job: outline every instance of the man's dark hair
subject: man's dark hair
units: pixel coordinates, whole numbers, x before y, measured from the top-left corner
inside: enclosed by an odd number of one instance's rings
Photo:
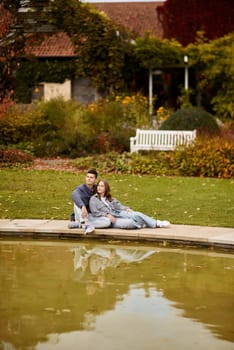
[[[97,173],[96,169],[92,168],[93,169],[89,169],[87,172],[87,174],[90,173],[90,174],[94,174],[96,178],[98,177],[98,173]]]

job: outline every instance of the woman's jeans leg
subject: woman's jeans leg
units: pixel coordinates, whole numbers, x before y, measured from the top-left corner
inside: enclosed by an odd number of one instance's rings
[[[111,227],[115,228],[126,229],[136,229],[140,228],[139,224],[137,222],[130,218],[126,218],[118,217],[115,222],[114,224],[113,222]]]
[[[111,226],[111,222],[109,218],[107,217],[101,216],[103,217],[95,217],[91,214],[89,214],[88,217],[88,222],[94,226],[94,227],[98,229],[101,228],[107,228]]]
[[[111,226],[111,224],[110,220],[106,217],[95,217],[91,214],[89,214],[88,217],[88,223],[92,224],[95,228],[106,228]],[[81,223],[85,221],[83,217],[82,218],[82,213],[81,208],[77,207],[75,203],[74,206],[75,221],[77,221],[81,222]]]
[[[157,221],[154,219],[140,212],[134,211],[122,211],[118,214],[122,217],[131,218],[136,224],[138,229],[139,228],[148,227],[152,228],[156,228]]]
[[[141,227],[145,227],[156,228],[157,222],[155,219],[148,216],[140,212],[134,211],[132,212],[130,212],[132,219],[138,223]]]
[[[141,228],[141,225],[129,215],[127,211],[124,210],[119,212],[113,213],[114,217],[115,215],[116,221],[112,225],[113,228],[128,229],[137,229]]]

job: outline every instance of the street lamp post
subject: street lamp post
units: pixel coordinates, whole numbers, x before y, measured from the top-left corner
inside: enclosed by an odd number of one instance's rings
[[[184,81],[184,87],[186,91],[188,90],[189,86],[189,79],[188,64],[188,57],[186,54],[184,57],[185,70]]]
[[[158,76],[162,74],[162,71],[160,70],[156,70],[154,71],[150,70],[149,73],[149,114],[152,118],[153,112],[153,75],[157,75]]]
[[[149,72],[149,113],[150,117],[152,117],[153,109],[153,73],[151,69]]]

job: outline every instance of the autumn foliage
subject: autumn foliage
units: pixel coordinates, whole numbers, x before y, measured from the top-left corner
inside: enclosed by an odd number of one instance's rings
[[[212,40],[223,36],[233,31],[234,27],[233,21],[234,15],[233,0],[185,0],[167,0],[164,5],[158,8],[158,15],[163,27],[164,37],[171,39],[174,38],[184,45],[194,42],[196,38],[196,33],[199,31],[203,31],[208,39]]]

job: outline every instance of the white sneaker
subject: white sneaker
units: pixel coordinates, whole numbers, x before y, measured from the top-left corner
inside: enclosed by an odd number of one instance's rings
[[[77,229],[82,227],[81,223],[77,221],[72,221],[68,224],[68,228],[71,229]]]
[[[156,227],[161,228],[166,228],[170,226],[170,222],[165,220],[163,221],[157,220],[157,222]]]
[[[95,231],[95,227],[94,227],[89,224],[87,224],[84,226],[85,234],[87,234],[91,233]]]

